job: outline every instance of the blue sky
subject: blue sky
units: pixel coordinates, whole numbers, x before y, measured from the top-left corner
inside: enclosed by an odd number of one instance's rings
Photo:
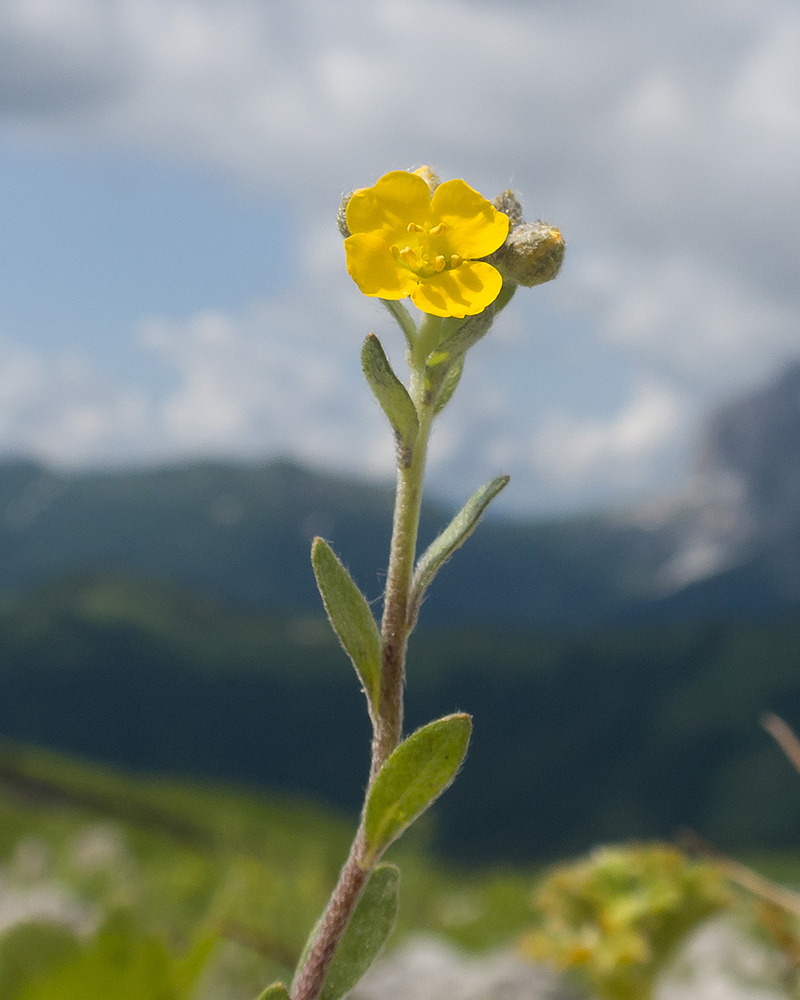
[[[178,316],[204,309],[234,309],[242,302],[275,292],[292,280],[293,258],[288,250],[290,222],[280,204],[239,191],[229,180],[204,171],[115,154],[69,153],[12,149],[7,145],[0,150],[0,260],[0,295],[4,324],[28,344],[45,349],[62,346],[84,349],[114,370],[131,359],[129,332],[144,314]]]
[[[445,177],[459,175],[490,197],[509,185],[520,194],[528,216],[559,224],[569,244],[564,272],[554,284],[520,293],[487,339],[471,353],[464,382],[433,441],[431,479],[436,490],[455,499],[497,473],[512,472],[505,508],[523,513],[554,513],[632,502],[682,488],[705,414],[717,401],[758,384],[798,351],[800,215],[800,10],[787,0],[674,0],[654,6],[627,0],[471,3],[461,0],[304,0],[279,4],[255,0],[9,0],[0,10],[0,454],[26,454],[65,467],[121,466],[208,455],[253,458],[282,454],[314,464],[380,477],[391,474],[391,440],[359,374],[359,342],[374,328],[400,368],[403,346],[377,303],[362,298],[347,276],[333,219],[342,191],[369,184],[389,169],[431,163]]]

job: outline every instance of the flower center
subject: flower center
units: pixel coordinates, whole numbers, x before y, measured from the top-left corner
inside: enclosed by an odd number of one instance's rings
[[[429,224],[421,225],[412,222],[408,224],[409,242],[406,246],[392,245],[390,251],[394,260],[409,270],[420,278],[429,278],[442,271],[458,268],[464,259],[457,254],[451,253],[446,235],[447,226],[441,222],[433,227]]]

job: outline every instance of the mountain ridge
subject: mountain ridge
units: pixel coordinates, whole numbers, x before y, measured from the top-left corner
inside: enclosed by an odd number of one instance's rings
[[[562,627],[730,615],[759,616],[783,613],[800,602],[800,360],[786,367],[773,381],[718,408],[709,419],[690,484],[675,498],[627,511],[529,521],[490,517],[442,572],[424,607],[425,620],[437,625],[473,622],[526,627]],[[24,460],[0,462],[0,588],[36,586],[54,578],[109,572],[155,580],[170,580],[240,607],[292,614],[318,613],[319,601],[309,561],[310,542],[318,534],[330,541],[370,600],[380,602],[393,507],[392,487],[302,468],[286,459],[257,462],[196,461],[122,472],[61,472]],[[454,511],[431,500],[423,508],[419,539],[422,547],[444,527]]]

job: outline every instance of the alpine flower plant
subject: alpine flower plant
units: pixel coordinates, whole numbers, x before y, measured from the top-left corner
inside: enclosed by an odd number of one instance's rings
[[[407,386],[399,379],[379,339],[371,332],[361,347],[362,371],[393,432],[397,467],[395,508],[381,619],[375,619],[373,608],[325,539],[313,541],[311,559],[322,601],[332,627],[355,670],[372,724],[371,763],[360,821],[349,853],[323,914],[312,929],[290,986],[274,982],[258,1000],[339,1000],[354,987],[382,947],[393,926],[399,900],[399,870],[381,859],[386,850],[453,781],[465,757],[471,733],[471,716],[462,712],[447,715],[405,736],[403,722],[406,649],[426,591],[440,568],[473,532],[488,505],[508,483],[508,476],[499,476],[477,490],[447,527],[419,556],[417,540],[427,448],[433,423],[457,389],[467,354],[486,334],[519,285],[530,287],[555,278],[563,258],[564,242],[559,230],[541,222],[525,223],[518,198],[508,190],[491,202],[459,178],[441,183],[428,166],[412,171],[395,170],[344,197],[338,216],[349,274],[364,295],[381,300],[404,334],[409,377]],[[420,314],[413,316],[404,301],[409,298]]]

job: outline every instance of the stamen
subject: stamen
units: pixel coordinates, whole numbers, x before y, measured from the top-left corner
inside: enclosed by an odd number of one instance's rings
[[[429,235],[435,237],[441,235],[447,228],[446,223],[441,222],[431,229]]]
[[[433,265],[436,272],[441,272],[446,266],[446,261],[444,256],[438,255],[434,260]]]
[[[407,226],[407,231],[410,233],[417,233],[424,232],[424,227],[414,222],[410,222]]]
[[[405,264],[410,267],[416,263],[416,256],[415,251],[410,247],[408,246],[399,251],[399,257],[403,262]]]
[[[390,252],[394,260],[396,261],[400,258],[400,253],[399,248],[395,245],[390,246]]]
[[[453,254],[450,258],[450,267],[453,269],[458,268],[463,262],[463,258],[457,254]]]

